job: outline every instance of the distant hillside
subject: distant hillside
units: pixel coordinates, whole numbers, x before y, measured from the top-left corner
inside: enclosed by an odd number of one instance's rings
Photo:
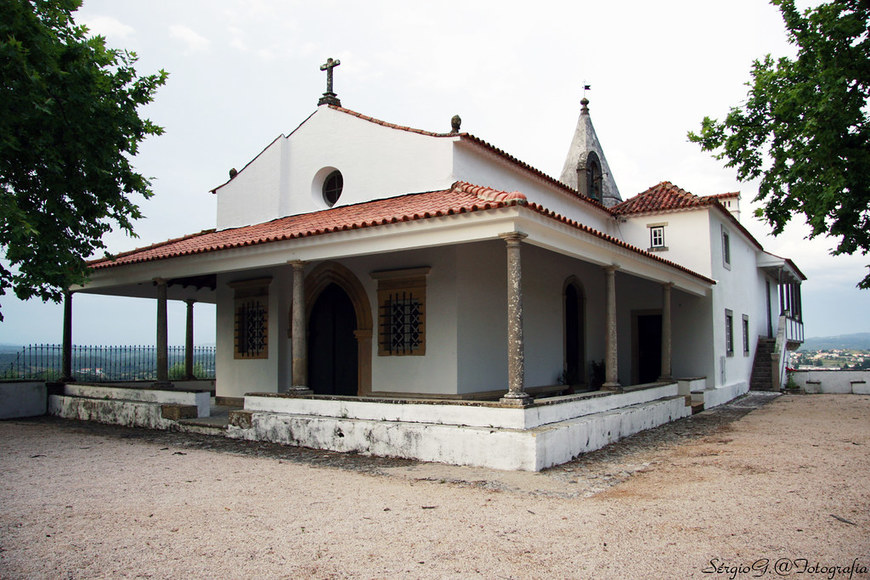
[[[799,351],[828,350],[831,349],[847,349],[870,350],[870,332],[851,334],[827,337],[819,337],[807,338],[799,349]]]

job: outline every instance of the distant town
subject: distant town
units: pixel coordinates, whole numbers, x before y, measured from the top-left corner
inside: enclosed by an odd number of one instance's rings
[[[795,369],[830,369],[859,370],[870,369],[870,333],[853,334],[821,338],[808,338],[798,351],[790,353],[789,367]]]
[[[836,369],[847,370],[859,370],[870,369],[870,350],[846,349],[838,349],[806,350],[801,350],[791,353],[789,367],[800,370]]]

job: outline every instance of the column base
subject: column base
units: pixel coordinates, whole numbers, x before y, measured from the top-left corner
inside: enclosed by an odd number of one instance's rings
[[[522,408],[527,407],[533,404],[534,399],[525,392],[519,393],[514,393],[508,392],[506,395],[499,399],[499,403],[506,406],[517,407]]]
[[[297,386],[291,386],[286,392],[286,394],[293,395],[301,396],[310,395],[314,394],[312,389],[311,389],[306,386],[301,386],[295,385]]]
[[[617,382],[612,383],[604,383],[601,388],[602,390],[620,393],[625,391],[621,384]]]
[[[152,388],[169,388],[173,387],[173,383],[170,381],[157,381],[151,384]]]
[[[660,376],[657,380],[657,382],[662,382],[669,383],[676,382],[674,378],[671,376]]]

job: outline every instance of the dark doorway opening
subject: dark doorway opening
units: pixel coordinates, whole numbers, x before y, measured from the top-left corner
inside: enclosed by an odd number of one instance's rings
[[[661,375],[662,323],[662,314],[638,314],[637,319],[637,378],[637,384],[656,382]]]
[[[582,291],[573,283],[569,283],[565,288],[565,372],[564,383],[571,386],[588,383],[585,375],[584,312]]]
[[[353,304],[345,291],[336,284],[329,284],[319,295],[311,308],[308,329],[308,362],[309,386],[315,394],[355,396],[358,392],[358,351],[357,342],[354,332],[356,328],[356,315]]]

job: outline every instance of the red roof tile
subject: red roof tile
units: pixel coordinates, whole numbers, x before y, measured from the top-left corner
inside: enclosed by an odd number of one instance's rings
[[[463,182],[455,182],[451,189],[406,195],[287,217],[264,223],[218,231],[208,230],[102,259],[89,262],[91,269],[99,269],[217,251],[350,230],[513,206],[522,206],[596,237],[692,275],[709,283],[715,282],[680,265],[630,245],[620,240],[549,210],[538,204],[531,204],[521,192],[506,192]]]
[[[343,231],[490,209],[526,203],[526,197],[518,192],[509,193],[457,182],[452,189],[400,196],[309,213],[290,216],[259,224],[217,231],[209,230],[116,255],[111,258],[95,260],[89,263],[91,268],[96,269],[208,252]]]
[[[739,196],[739,192],[726,193],[707,196],[698,196],[682,189],[669,182],[664,181],[633,197],[611,208],[612,212],[616,215],[636,215],[648,213],[656,213],[672,211],[678,211],[703,207],[713,207],[722,212],[731,223],[737,228],[757,247],[763,250],[762,246],[746,228],[722,204],[720,200]]]
[[[611,208],[612,212],[617,215],[626,215],[678,210],[712,205],[720,200],[729,199],[740,196],[740,192],[734,192],[705,196],[697,196],[667,181],[664,181],[629,199]]]

